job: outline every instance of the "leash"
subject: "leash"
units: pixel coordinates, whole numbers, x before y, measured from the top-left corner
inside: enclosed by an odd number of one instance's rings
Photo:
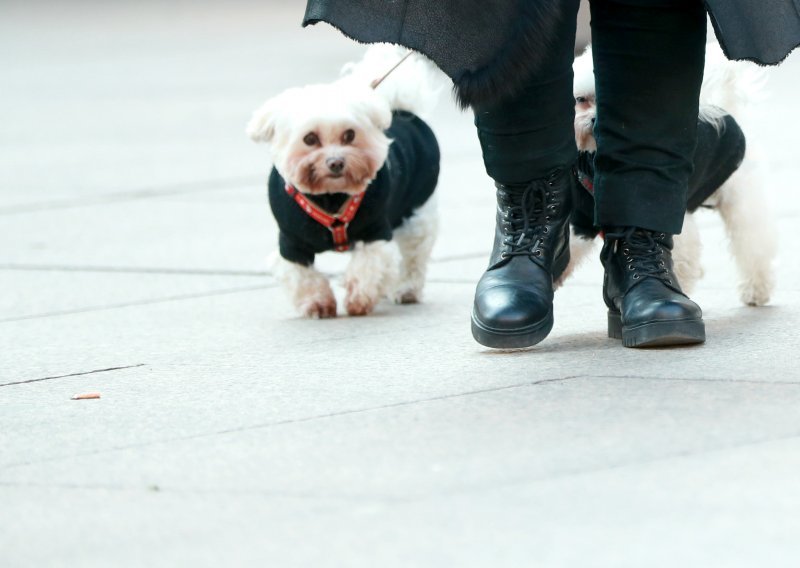
[[[377,89],[377,87],[403,63],[415,52],[409,50],[407,54],[401,59],[390,69],[381,77],[372,81],[370,85],[372,89]]]

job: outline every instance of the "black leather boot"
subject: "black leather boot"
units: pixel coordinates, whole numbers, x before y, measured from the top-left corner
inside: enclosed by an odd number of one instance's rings
[[[605,272],[603,295],[608,309],[608,329],[609,337],[621,339],[625,347],[643,347],[691,344],[705,342],[705,329],[700,308],[682,292],[674,272],[671,253],[673,244],[673,236],[632,227],[607,231],[601,257]]]
[[[572,186],[574,178],[570,169],[566,168],[525,185],[513,186],[497,184],[497,213],[494,245],[488,269],[477,285],[472,316],[472,332],[475,339],[483,345],[495,348],[516,348],[532,346],[545,338],[553,327],[553,282],[561,276],[569,261],[569,222]]]

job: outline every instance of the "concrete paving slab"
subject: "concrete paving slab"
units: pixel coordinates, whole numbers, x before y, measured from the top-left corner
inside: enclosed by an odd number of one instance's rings
[[[0,481],[0,493],[17,523],[1,537],[9,559],[24,564],[96,566],[113,557],[116,565],[214,565],[225,555],[238,566],[258,565],[267,558],[282,565],[407,565],[522,566],[534,559],[541,566],[700,566],[715,562],[728,566],[751,566],[767,556],[771,565],[789,567],[798,553],[798,495],[777,488],[793,485],[800,452],[796,419],[790,418],[796,385],[714,385],[695,382],[647,381],[647,389],[631,396],[630,379],[585,378],[309,422],[191,442],[191,451],[151,449],[158,459],[149,459],[139,450],[80,458],[65,466],[34,466],[16,481]],[[786,395],[783,427],[775,428],[773,409]],[[240,442],[250,459],[242,461],[234,449]],[[274,481],[267,485],[255,482],[265,476]],[[685,402],[664,406],[664,398]],[[38,527],[32,539],[25,528]],[[20,546],[41,541],[48,546]]]
[[[139,200],[122,203],[43,211],[6,217],[3,222],[9,231],[10,245],[1,256],[4,262],[16,265],[35,265],[156,268],[169,269],[203,269],[265,271],[267,255],[278,241],[268,207],[262,195],[253,195],[250,200],[226,202],[167,202]],[[36,231],[26,230],[32,223],[37,227]]]
[[[0,178],[14,190],[5,194],[4,205],[98,194],[200,180],[237,178],[261,172],[256,159],[259,150],[242,133],[251,112],[266,96],[309,79],[307,71],[297,61],[315,61],[335,75],[340,65],[363,50],[324,26],[301,32],[302,5],[284,2],[242,2],[224,7],[205,0],[192,6],[154,2],[105,4],[41,2],[34,6],[24,2],[8,2],[0,34],[3,52],[16,54],[4,68],[2,145],[7,158],[0,167]],[[295,57],[287,59],[285,46],[291,40]],[[320,41],[327,46],[323,54],[319,52]],[[310,41],[295,41],[306,36]]]
[[[765,160],[764,184],[775,207],[783,250],[774,305],[763,309],[740,308],[721,224],[714,213],[699,215],[707,274],[695,296],[705,310],[709,342],[692,349],[627,350],[606,337],[599,263],[590,261],[556,296],[556,328],[547,340],[530,351],[494,352],[474,344],[467,324],[474,287],[490,249],[494,203],[470,117],[443,100],[431,119],[444,153],[439,198],[443,231],[434,253],[426,304],[415,306],[380,305],[374,317],[323,322],[298,319],[264,270],[276,234],[264,198],[266,155],[241,132],[251,112],[262,100],[289,86],[330,78],[363,50],[325,26],[299,30],[302,3],[259,1],[173,3],[6,2],[0,25],[0,48],[9,58],[0,95],[0,186],[0,290],[0,503],[0,566],[452,566],[797,566],[798,507],[797,332],[800,268],[790,253],[800,209],[794,186],[794,133],[785,120],[793,115],[799,59],[769,71],[772,98],[757,106],[747,129],[749,148]],[[323,271],[340,274],[347,257],[328,255],[319,260]],[[71,394],[101,390],[101,400],[70,401]]]
[[[9,346],[3,355],[10,372],[3,388],[3,430],[14,434],[6,444],[1,465],[21,464],[122,447],[157,444],[167,441],[331,414],[352,412],[540,381],[591,375],[788,383],[800,380],[789,353],[775,352],[766,341],[746,341],[751,337],[779,337],[784,321],[798,316],[795,293],[784,306],[760,310],[724,306],[711,295],[699,298],[708,309],[709,344],[695,349],[632,351],[605,336],[605,313],[593,295],[578,287],[559,295],[557,324],[550,338],[532,350],[509,353],[486,350],[475,344],[468,332],[468,304],[473,285],[431,285],[428,304],[416,306],[381,305],[375,316],[322,322],[296,319],[290,307],[276,300],[277,289],[226,293],[0,324],[0,341]],[[37,379],[140,364],[144,367],[44,381]],[[104,400],[74,403],[69,396],[87,391],[103,391]],[[97,419],[116,427],[96,430],[88,440],[84,433]],[[706,358],[716,353],[726,359],[728,366],[707,365]]]
[[[6,467],[0,473],[1,481],[18,483],[137,487],[157,486],[191,491],[256,492],[266,487],[273,494],[320,496],[357,500],[417,500],[479,492],[533,480],[549,479],[790,438],[800,437],[800,415],[792,411],[800,401],[800,383],[774,383],[598,377],[586,377],[546,381],[361,411],[246,426],[219,433],[117,450],[78,451],[74,457]],[[87,427],[102,405],[115,406],[114,400],[83,404]],[[82,437],[92,437],[92,428],[81,428]]]
[[[123,307],[131,307],[148,303],[190,298],[257,288],[263,290],[275,284],[267,275],[244,279],[228,275],[203,274],[201,279],[191,274],[169,273],[163,274],[105,270],[66,270],[62,268],[50,270],[0,270],[0,287],[5,292],[0,298],[0,325],[16,321]]]
[[[277,230],[261,187],[254,186],[76,207],[65,209],[58,208],[3,217],[3,224],[9,231],[9,246],[0,253],[0,266],[125,268],[262,273],[268,269],[267,257],[276,250]],[[438,198],[441,217],[440,237],[434,250],[431,278],[476,281],[485,268],[493,230],[493,197],[488,184],[483,187],[462,182],[480,172],[453,171],[444,177]],[[697,216],[703,238],[706,275],[700,287],[735,288],[736,273],[720,218],[715,212],[700,211]],[[594,255],[570,282],[595,283],[602,281],[597,255],[601,246],[598,242]],[[796,288],[800,267],[787,256],[778,268],[780,287]],[[781,243],[790,242],[799,217],[785,211],[777,221]],[[320,267],[327,272],[340,272],[348,261],[333,254],[320,256]],[[460,188],[470,192],[471,198],[465,204]],[[27,230],[33,224],[37,231]]]

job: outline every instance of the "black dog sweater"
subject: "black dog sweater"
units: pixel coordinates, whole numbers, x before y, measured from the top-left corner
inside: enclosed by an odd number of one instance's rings
[[[360,241],[367,242],[391,239],[393,230],[429,199],[438,182],[440,155],[438,144],[430,127],[416,115],[403,111],[394,111],[392,123],[385,134],[392,140],[386,161],[364,194],[358,211],[347,228],[348,243]],[[307,266],[313,265],[315,254],[336,249],[332,231],[308,215],[286,190],[286,182],[273,167],[268,180],[268,195],[271,208],[279,227],[279,247],[281,256],[287,260]],[[310,196],[305,194],[306,199],[330,214],[337,213],[350,196],[342,193]]]
[[[723,115],[721,129],[708,122],[698,119],[697,144],[694,155],[694,169],[688,184],[687,211],[692,212],[701,206],[740,166],[744,158],[746,147],[746,140],[740,126],[731,115]],[[594,152],[581,152],[575,168],[579,183],[575,184],[571,222],[576,234],[584,238],[592,239],[601,231],[594,224],[594,200],[591,186],[594,173]]]

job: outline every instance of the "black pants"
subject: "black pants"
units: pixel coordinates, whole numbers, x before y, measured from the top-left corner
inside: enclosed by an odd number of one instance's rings
[[[675,234],[681,231],[696,139],[699,91],[703,73],[706,35],[706,14],[701,0],[591,0],[593,50],[597,96],[597,121],[594,129],[598,147],[595,163],[595,222],[600,227],[633,226]],[[566,15],[558,44],[553,46],[549,61],[518,96],[489,107],[475,107],[475,119],[487,173],[495,180],[505,184],[524,183],[544,176],[557,167],[570,167],[576,157],[572,71],[578,0],[562,0]]]

